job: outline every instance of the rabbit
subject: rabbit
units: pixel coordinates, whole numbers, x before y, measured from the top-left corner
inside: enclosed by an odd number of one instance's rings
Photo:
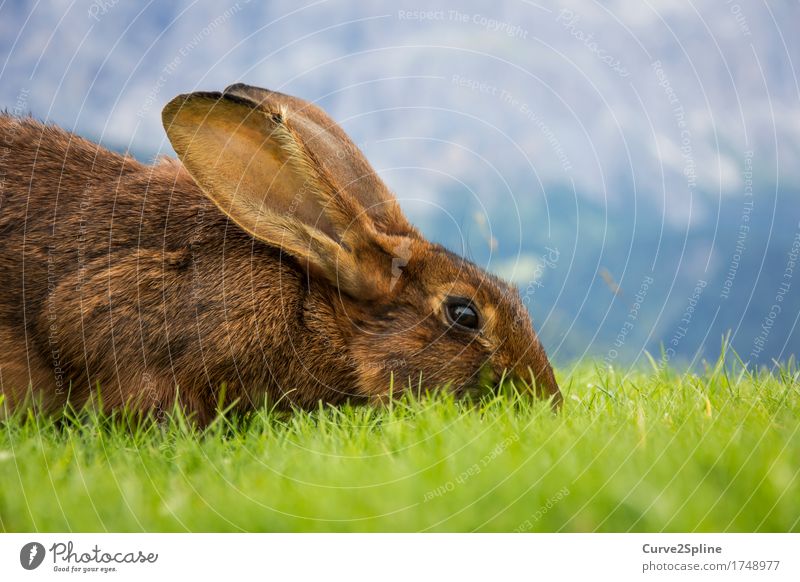
[[[410,387],[444,387],[460,395],[494,387],[504,377],[520,380],[557,406],[562,400],[554,373],[517,290],[463,258],[425,239],[404,215],[396,199],[344,131],[315,104],[273,91],[236,83],[221,92],[196,92],[175,97],[162,110],[163,127],[180,161],[164,157],[147,166],[54,126],[6,114],[0,115],[0,388],[8,409],[33,400],[43,411],[97,399],[108,410],[124,407],[161,416],[177,404],[199,424],[209,423],[223,400],[236,409],[249,410],[268,402],[280,407],[310,409],[322,403],[380,403]]]

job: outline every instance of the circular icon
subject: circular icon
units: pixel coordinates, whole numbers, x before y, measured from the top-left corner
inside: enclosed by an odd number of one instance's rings
[[[20,562],[23,568],[27,570],[33,570],[40,566],[45,557],[45,549],[43,545],[37,542],[30,542],[23,546],[20,552]]]

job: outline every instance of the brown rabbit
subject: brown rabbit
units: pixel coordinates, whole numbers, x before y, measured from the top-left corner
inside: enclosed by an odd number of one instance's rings
[[[462,258],[426,240],[406,219],[395,199],[344,131],[318,107],[291,96],[238,84],[220,93],[201,92],[178,96],[163,109],[163,124],[180,161],[166,160],[149,167],[52,126],[0,114],[0,390],[12,406],[32,395],[49,408],[84,402],[97,390],[105,408],[127,405],[158,413],[178,402],[202,424],[212,419],[224,386],[226,400],[245,408],[276,400],[308,409],[322,402],[377,401],[406,386],[450,386],[459,393],[497,382],[504,373],[536,384],[541,395],[561,398],[550,364],[516,290]]]

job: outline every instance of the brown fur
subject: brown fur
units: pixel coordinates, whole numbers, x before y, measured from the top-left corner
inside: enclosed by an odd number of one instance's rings
[[[532,372],[543,393],[561,399],[551,368],[516,291],[469,262],[425,240],[406,220],[395,200],[348,137],[321,110],[298,99],[238,84],[222,94],[204,93],[178,97],[164,110],[165,128],[185,165],[169,159],[148,167],[55,127],[0,114],[0,389],[12,406],[33,395],[53,410],[65,402],[84,403],[98,388],[105,407],[131,405],[160,412],[178,401],[203,424],[212,417],[224,384],[228,403],[236,398],[244,409],[269,399],[310,409],[320,401],[335,404],[348,400],[378,401],[388,394],[393,378],[395,389],[422,381],[425,386],[450,385],[459,391],[500,377],[504,370],[528,380]],[[478,335],[449,327],[441,310],[447,294],[471,298],[481,311],[485,326]],[[394,255],[404,258],[399,272]]]

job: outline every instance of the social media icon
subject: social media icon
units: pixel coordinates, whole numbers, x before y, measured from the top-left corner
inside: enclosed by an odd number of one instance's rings
[[[23,568],[27,570],[33,570],[40,566],[45,557],[45,549],[43,545],[37,542],[30,542],[23,546],[20,552],[20,562]]]

